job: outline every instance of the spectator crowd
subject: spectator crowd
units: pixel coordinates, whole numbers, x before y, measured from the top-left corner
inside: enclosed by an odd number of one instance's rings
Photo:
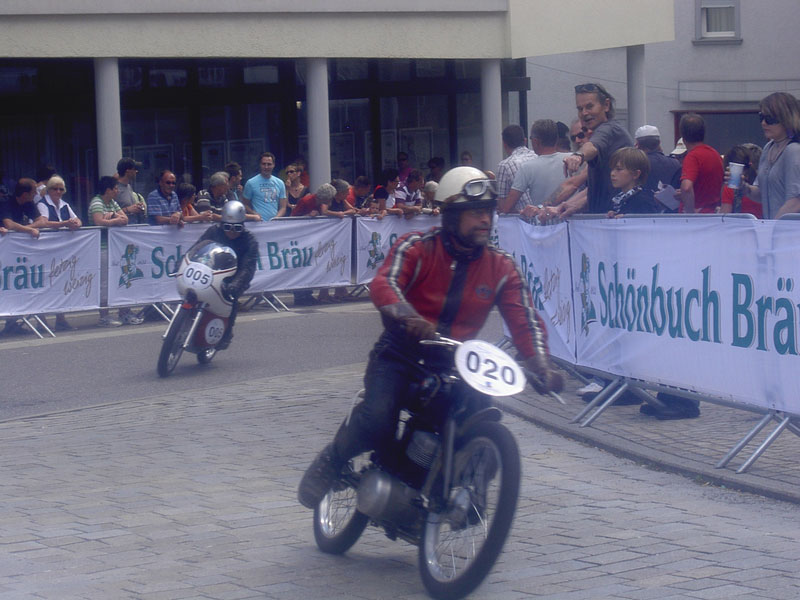
[[[632,135],[615,119],[615,98],[599,83],[588,83],[575,86],[576,118],[569,126],[546,118],[533,122],[529,140],[520,125],[510,125],[501,132],[505,158],[486,175],[496,179],[499,213],[515,214],[536,224],[553,223],[577,213],[599,214],[613,218],[635,213],[717,213],[748,212],[759,218],[772,219],[800,211],[800,102],[788,92],[774,92],[760,101],[758,117],[767,142],[762,148],[750,143],[739,144],[722,154],[705,143],[705,122],[700,114],[684,114],[679,123],[681,138],[670,155],[664,155],[660,131],[652,125],[641,125]],[[429,159],[427,174],[410,164],[407,152],[397,154],[397,167],[384,169],[374,187],[366,176],[358,176],[352,184],[338,178],[311,191],[306,162],[300,157],[285,168],[285,180],[275,174],[276,156],[266,151],[257,159],[258,173],[244,180],[242,167],[233,161],[209,177],[207,189],[197,190],[190,182],[179,182],[174,172],[165,168],[158,173],[154,187],[145,197],[133,188],[141,164],[128,156],[119,159],[116,174],[100,177],[88,209],[88,225],[112,227],[140,224],[181,226],[185,223],[219,221],[223,205],[230,200],[240,200],[246,205],[247,219],[258,223],[284,217],[412,217],[418,214],[439,214],[433,198],[446,164],[441,156]],[[66,183],[54,167],[46,167],[37,178],[19,177],[12,194],[0,200],[0,234],[17,231],[38,239],[40,229],[77,229],[85,225],[65,199]],[[101,308],[99,326],[141,323],[142,317],[122,308],[116,320]],[[298,305],[342,300],[343,289],[330,296],[326,289],[314,298],[308,290],[294,295]],[[472,153],[465,149],[459,156],[460,164],[474,166]],[[63,315],[56,315],[55,329],[72,329]],[[14,333],[20,326],[15,319],[7,319],[5,333]]]

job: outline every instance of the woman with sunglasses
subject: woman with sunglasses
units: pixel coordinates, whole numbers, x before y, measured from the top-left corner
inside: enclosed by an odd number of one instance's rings
[[[757,202],[761,202],[764,219],[776,219],[785,214],[800,212],[800,102],[791,94],[784,92],[775,92],[761,100],[758,115],[764,135],[769,140],[763,149],[758,169],[757,185],[752,185],[743,180],[741,186],[745,195]]]
[[[299,200],[309,193],[309,189],[302,181],[303,168],[295,162],[287,167],[286,172],[287,211],[285,216],[291,216],[292,210],[296,205]]]
[[[227,349],[233,336],[233,327],[238,309],[238,298],[247,290],[256,271],[259,255],[258,244],[254,236],[245,228],[246,210],[244,204],[238,201],[228,201],[223,205],[220,217],[220,222],[209,227],[197,241],[210,240],[229,247],[235,251],[237,258],[237,270],[235,274],[223,282],[223,293],[233,300],[232,311],[230,317],[230,325],[217,346],[218,350]]]

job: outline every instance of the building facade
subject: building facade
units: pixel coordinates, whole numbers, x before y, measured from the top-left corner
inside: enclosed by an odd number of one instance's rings
[[[276,154],[279,170],[301,154],[308,161],[313,187],[335,176],[351,180],[362,173],[374,178],[381,168],[394,164],[398,150],[408,152],[413,167],[426,167],[429,157],[440,156],[452,167],[461,151],[469,149],[478,165],[493,169],[502,157],[500,132],[507,123],[520,123],[527,128],[530,82],[526,76],[524,56],[617,46],[642,48],[645,43],[673,39],[672,3],[659,0],[619,0],[601,18],[609,26],[593,27],[594,33],[579,43],[566,34],[572,27],[582,4],[577,0],[438,0],[435,10],[420,0],[408,0],[400,10],[386,1],[232,0],[220,14],[218,4],[209,0],[140,1],[134,5],[120,0],[84,0],[78,4],[51,0],[6,0],[0,10],[0,97],[5,108],[0,115],[0,167],[6,184],[22,176],[35,176],[42,165],[52,165],[67,179],[68,200],[78,208],[87,204],[98,176],[112,173],[119,156],[132,156],[144,164],[136,183],[139,193],[151,191],[157,171],[168,167],[183,179],[203,187],[209,175],[231,160],[241,163],[246,177],[255,173],[259,154],[267,149]],[[633,23],[655,14],[661,18],[644,27],[615,32],[609,25],[624,18]]]

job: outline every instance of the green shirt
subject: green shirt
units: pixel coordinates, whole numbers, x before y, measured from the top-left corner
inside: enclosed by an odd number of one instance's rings
[[[108,205],[103,200],[101,196],[97,195],[92,199],[88,208],[89,221],[89,225],[94,225],[94,213],[113,213],[112,217],[117,215],[115,214],[122,209],[113,198]]]

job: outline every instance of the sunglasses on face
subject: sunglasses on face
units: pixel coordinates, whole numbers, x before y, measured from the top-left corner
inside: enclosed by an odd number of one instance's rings
[[[583,139],[587,136],[585,131],[581,131],[573,135],[570,135],[570,139],[573,143],[574,142],[578,139]]]
[[[223,223],[221,224],[223,231],[227,231],[240,232],[244,231],[244,225],[239,223]]]
[[[779,120],[773,116],[760,112],[758,114],[759,122],[764,121],[768,125],[774,125],[779,123]]]

